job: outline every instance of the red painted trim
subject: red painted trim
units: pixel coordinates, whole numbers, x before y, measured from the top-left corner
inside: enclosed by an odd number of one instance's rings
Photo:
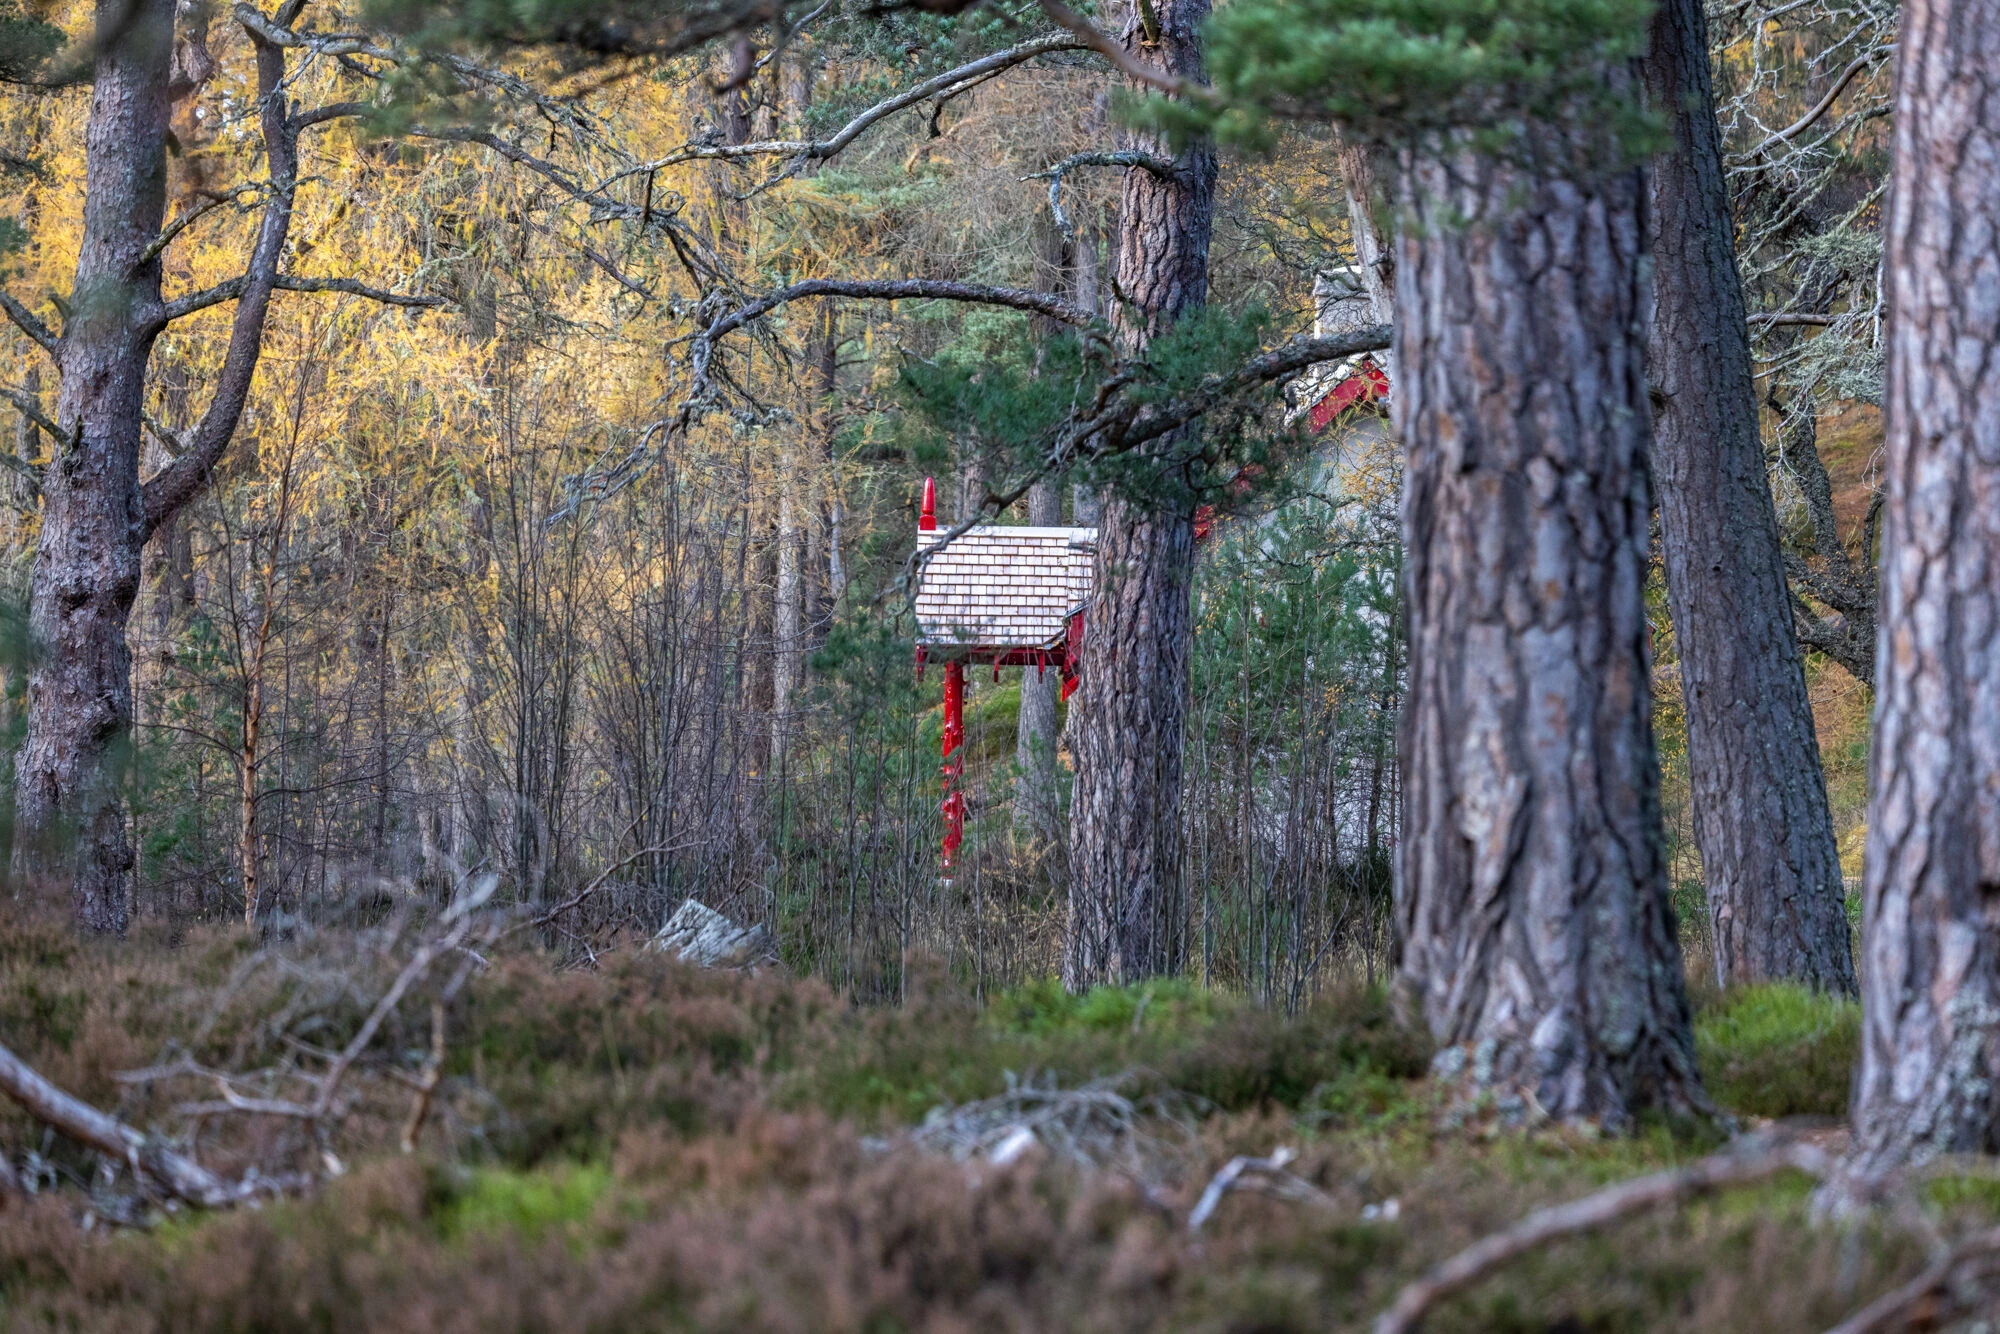
[[[1323,430],[1340,414],[1358,405],[1386,399],[1390,390],[1388,378],[1373,359],[1364,355],[1353,373],[1339,383],[1309,410],[1312,430]]]
[[[946,875],[950,873],[963,838],[965,811],[965,799],[958,786],[963,773],[963,725],[964,665],[960,659],[947,663],[945,680],[941,778],[943,794],[942,809],[945,825],[942,862]]]

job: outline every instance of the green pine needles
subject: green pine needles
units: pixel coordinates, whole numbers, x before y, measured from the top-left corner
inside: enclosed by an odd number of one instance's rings
[[[1420,149],[1445,142],[1504,157],[1530,142],[1529,126],[1568,126],[1608,132],[1626,155],[1647,151],[1656,135],[1629,79],[1616,73],[1643,53],[1652,0],[1238,0],[1219,9],[1208,25],[1208,55],[1215,97],[1182,103],[1154,97],[1127,109],[1138,120],[1177,134],[1207,133],[1247,148],[1262,149],[1275,142],[1274,120],[1330,121],[1363,142]]]
[[[1111,362],[1102,347],[1065,332],[1036,343],[1018,315],[996,314],[969,321],[966,334],[931,360],[908,359],[900,369],[898,395],[906,412],[898,422],[901,446],[919,462],[977,453],[995,469],[995,481],[1028,476],[1044,467],[1064,434],[1097,411],[1099,382],[1111,376],[1134,424],[1214,391],[1216,372],[1241,365],[1261,350],[1273,324],[1268,310],[1256,305],[1237,312],[1213,306],[1189,313],[1130,361]],[[1274,420],[1280,397],[1274,385],[1219,395],[1194,424],[1136,446],[1114,430],[1077,443],[1060,476],[1148,504],[1181,509],[1204,503],[1227,507],[1262,494],[1278,471],[1275,464],[1301,449],[1304,437]]]

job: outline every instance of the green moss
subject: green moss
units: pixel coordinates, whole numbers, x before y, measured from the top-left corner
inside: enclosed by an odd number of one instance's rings
[[[605,1165],[561,1165],[527,1172],[492,1167],[469,1172],[463,1186],[446,1201],[435,1217],[439,1233],[448,1238],[508,1232],[531,1240],[555,1229],[578,1225],[588,1220],[611,1185],[611,1173]]]
[[[1310,1124],[1385,1131],[1427,1124],[1433,1103],[1405,1076],[1381,1069],[1365,1061],[1343,1071],[1314,1090],[1301,1109],[1302,1116]]]
[[[1697,1052],[1709,1092],[1724,1108],[1741,1114],[1776,1117],[1799,1115],[1842,1115],[1847,1107],[1852,1070],[1859,1044],[1860,1010],[1856,1002],[1787,984],[1770,984],[1733,991],[1696,1020]]]
[[[1099,986],[1080,996],[1070,993],[1054,978],[1024,984],[998,995],[989,1008],[988,1021],[1000,1031],[1042,1037],[1069,1031],[1125,1031],[1184,1032],[1214,1021],[1239,1003],[1231,998],[1183,979],[1162,979],[1130,986]]]

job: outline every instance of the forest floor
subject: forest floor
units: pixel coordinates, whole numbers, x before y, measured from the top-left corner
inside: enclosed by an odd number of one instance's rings
[[[141,1228],[93,1224],[88,1161],[15,1112],[0,1115],[0,1144],[41,1188],[0,1200],[0,1325],[9,1330],[471,1331],[1359,1330],[1426,1267],[1537,1207],[1716,1150],[1717,1130],[1652,1124],[1625,1138],[1512,1126],[1445,1108],[1427,1077],[1427,1044],[1394,1023],[1379,993],[1330,994],[1291,1018],[1174,982],[1069,997],[1046,983],[976,1001],[938,976],[918,977],[905,1007],[857,1010],[815,982],[694,971],[626,949],[566,971],[532,950],[498,954],[455,1004],[441,1100],[413,1154],[395,1148],[409,1093],[393,1078],[363,1080],[337,1143],[343,1174],[310,1196],[217,1215],[177,1214]],[[79,944],[58,924],[0,912],[0,1035],[54,1080],[139,1124],[171,1125],[186,1090],[115,1077],[171,1056],[246,1071],[336,1035],[368,995],[366,944],[256,947],[240,933]],[[1925,1266],[1921,1242],[1892,1225],[1813,1226],[1807,1178],[1783,1175],[1545,1248],[1439,1308],[1429,1331],[1821,1330]],[[1748,1126],[1773,1117],[1827,1137],[1844,1102],[1858,1022],[1854,1007],[1781,989],[1699,998],[1701,1060],[1714,1096]],[[196,1140],[206,1162],[226,1170],[289,1151],[282,1127],[221,1117]],[[1997,1188],[1958,1179],[1931,1183],[1927,1208],[1948,1235],[2000,1217]],[[1286,1177],[1223,1195],[1197,1231],[1189,1216],[1225,1162],[1294,1149]],[[386,1045],[422,1048],[426,1026]]]

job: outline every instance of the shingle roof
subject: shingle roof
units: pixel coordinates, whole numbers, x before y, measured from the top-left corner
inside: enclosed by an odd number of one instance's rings
[[[1062,644],[1068,617],[1090,598],[1095,528],[979,526],[938,547],[942,533],[919,533],[919,550],[922,564],[915,604],[921,643],[978,650],[1053,648]]]

